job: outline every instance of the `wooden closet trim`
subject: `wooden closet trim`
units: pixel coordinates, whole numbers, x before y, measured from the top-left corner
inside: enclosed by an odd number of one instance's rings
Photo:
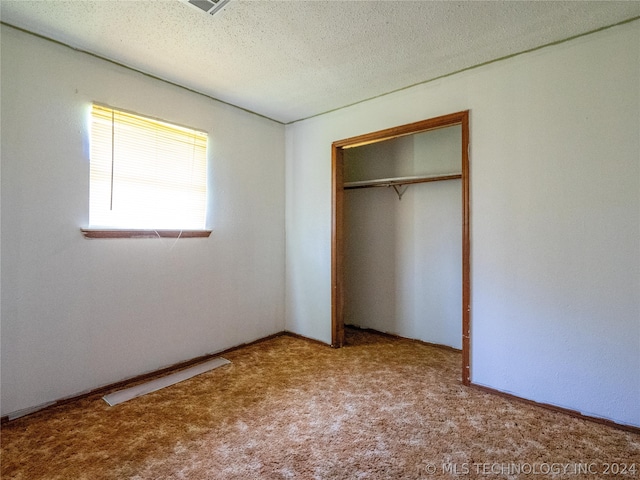
[[[338,348],[344,345],[344,319],[343,315],[344,295],[344,192],[343,184],[344,158],[343,153],[345,149],[376,143],[404,136],[457,125],[461,125],[462,209],[462,382],[465,386],[470,384],[470,262],[470,225],[469,138],[469,110],[459,112],[336,141],[332,143],[332,223],[331,270],[331,316],[332,346]]]

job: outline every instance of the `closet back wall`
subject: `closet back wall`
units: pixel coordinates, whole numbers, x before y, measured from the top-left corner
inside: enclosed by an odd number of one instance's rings
[[[2,25],[2,129],[2,357],[2,416],[284,330],[284,129],[283,125],[17,30]],[[86,240],[79,231],[88,224],[89,202],[88,118],[92,100],[205,130],[209,133],[207,225],[214,231],[207,239],[126,239]]]
[[[461,255],[462,246],[461,183],[458,179],[409,185],[400,200],[392,187],[378,187],[346,190],[344,198],[345,214],[345,323],[461,349],[462,274]],[[346,150],[344,150],[345,182],[382,178],[451,173],[461,172],[461,127],[455,126]]]

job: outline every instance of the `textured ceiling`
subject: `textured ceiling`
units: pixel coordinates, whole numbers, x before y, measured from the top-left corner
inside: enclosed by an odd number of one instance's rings
[[[565,39],[640,16],[640,1],[370,1],[255,1],[233,0],[220,12],[212,16],[178,0],[0,0],[0,17],[2,22],[34,32],[285,123],[308,117],[493,60]]]

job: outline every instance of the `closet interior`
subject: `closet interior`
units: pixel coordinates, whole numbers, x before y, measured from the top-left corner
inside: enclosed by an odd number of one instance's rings
[[[457,124],[345,149],[342,153],[342,235],[343,247],[342,312],[344,324],[373,329],[427,342],[462,349],[463,325],[462,313],[463,295],[463,242],[462,125]]]

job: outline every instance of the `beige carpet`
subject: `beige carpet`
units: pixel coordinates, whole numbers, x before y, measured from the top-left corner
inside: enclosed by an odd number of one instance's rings
[[[110,408],[99,395],[11,422],[2,427],[2,479],[25,479],[292,479],[549,478],[586,479],[613,478],[603,474],[607,464],[636,464],[636,472],[614,478],[640,479],[640,436],[465,387],[460,384],[460,354],[410,341],[347,329],[347,347],[338,350],[286,335],[226,353],[232,363],[181,383]]]

